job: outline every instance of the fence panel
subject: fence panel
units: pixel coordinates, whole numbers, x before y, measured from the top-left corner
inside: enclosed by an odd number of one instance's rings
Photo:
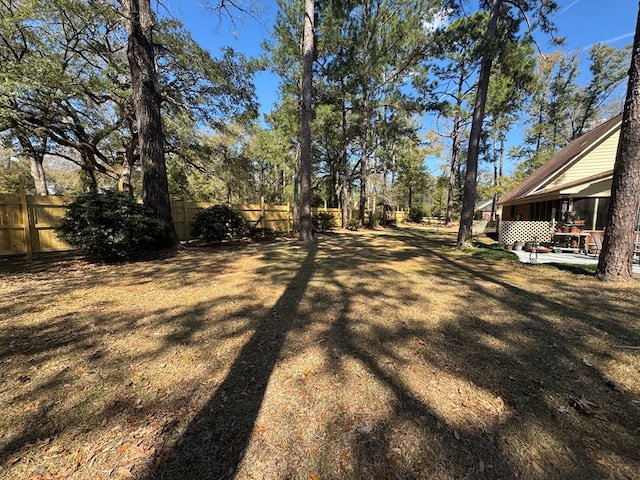
[[[53,196],[42,197],[12,194],[0,194],[0,256],[19,254],[71,250],[70,246],[57,237],[54,230],[64,215],[66,206],[73,198]],[[249,221],[257,222],[258,227],[271,229],[281,233],[291,232],[293,228],[293,218],[290,205],[272,205],[262,202],[254,204],[234,204],[230,206]],[[188,241],[191,235],[192,224],[199,210],[207,208],[215,204],[208,202],[195,202],[172,199],[171,204],[173,220],[179,240]],[[312,215],[322,212],[330,213],[336,219],[336,225],[341,225],[341,210],[337,208],[320,208],[312,208]],[[395,211],[397,222],[404,222],[409,212]],[[23,215],[26,208],[27,216]],[[30,249],[27,243],[30,239]]]
[[[190,241],[193,222],[199,210],[205,209],[215,204],[214,203],[208,202],[196,202],[180,200],[171,200],[171,206],[172,216],[179,241]]]
[[[62,197],[48,197],[26,196],[22,199],[20,195],[8,194],[0,194],[0,255],[24,254],[30,251],[37,252],[45,252],[69,250],[70,246],[58,238],[54,231],[60,220],[64,215],[66,204],[70,199]],[[26,218],[23,209],[27,210]],[[31,244],[29,250],[28,240]],[[25,225],[25,217],[27,221],[27,225]]]
[[[312,207],[312,215],[316,215],[321,212],[327,213],[331,214],[335,221],[336,226],[342,226],[342,213],[341,209],[337,208]]]
[[[22,253],[26,253],[27,249],[26,246],[25,231],[22,218],[22,212],[20,195],[16,194],[0,194],[0,254]]]
[[[48,252],[72,249],[67,243],[59,239],[54,230],[61,220],[65,213],[66,205],[71,199],[60,197],[29,197],[27,199],[29,206],[29,219],[31,232],[32,246],[34,252]]]

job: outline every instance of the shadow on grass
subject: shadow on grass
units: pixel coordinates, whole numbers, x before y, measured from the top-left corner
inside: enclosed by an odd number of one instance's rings
[[[351,360],[362,366],[373,380],[393,396],[390,412],[371,423],[366,430],[343,430],[330,419],[326,419],[326,448],[349,437],[353,460],[344,478],[599,478],[607,475],[607,459],[623,458],[628,465],[640,463],[636,449],[638,408],[632,400],[607,387],[611,380],[585,359],[608,360],[607,353],[588,340],[606,334],[640,343],[637,333],[611,318],[611,314],[623,314],[630,305],[618,305],[588,296],[589,288],[579,289],[557,279],[550,279],[549,294],[541,294],[505,280],[485,257],[463,254],[456,256],[442,249],[441,240],[400,228],[385,232],[386,243],[368,242],[357,237],[330,239],[316,255],[316,245],[271,311],[259,321],[254,333],[235,360],[229,374],[174,447],[169,462],[151,474],[154,479],[235,478],[249,443],[266,388],[306,289],[312,275],[332,283],[333,291],[310,296],[316,309],[331,305],[336,315],[328,330],[315,342],[326,346],[327,361],[336,377],[346,376],[346,364]],[[440,273],[432,278],[440,290],[453,290],[457,301],[450,303],[447,321],[440,321],[437,328],[421,322],[402,326],[368,321],[360,308],[363,301],[369,306],[365,315],[375,317],[379,300],[412,304],[431,298],[431,293],[390,298],[384,283],[404,277],[388,267],[419,257]],[[426,372],[459,380],[466,390],[479,390],[481,400],[458,389],[461,404],[451,407],[468,409],[463,422],[443,413],[443,405],[456,401],[445,395],[440,399],[407,383],[402,374],[421,358]],[[282,259],[276,251],[258,274],[277,282],[285,281]],[[595,400],[607,419],[581,414],[572,408],[570,397]],[[518,317],[492,323],[489,307]],[[318,467],[321,478],[334,478],[337,470],[330,464]],[[351,270],[354,276],[347,284],[337,281],[335,277]],[[404,447],[418,452],[413,460],[402,458]],[[410,357],[397,353],[417,340]],[[514,262],[511,268],[531,268]],[[428,302],[422,306],[425,315],[430,310]],[[595,429],[603,433],[597,439],[593,435]],[[490,418],[482,423],[475,415]],[[552,320],[562,315],[563,324]],[[402,436],[411,443],[403,447]]]
[[[514,414],[487,435],[463,443],[470,453],[479,452],[475,461],[493,457],[504,459],[501,469],[510,466],[512,474],[503,475],[503,471],[485,472],[487,478],[539,477],[545,471],[554,478],[599,478],[610,474],[610,468],[619,467],[618,474],[634,475],[640,462],[640,455],[635,446],[640,439],[640,431],[636,427],[640,413],[637,399],[611,387],[612,381],[602,366],[614,364],[615,358],[610,345],[594,342],[597,337],[615,343],[623,339],[634,344],[640,343],[640,334],[617,317],[627,318],[635,308],[629,300],[606,294],[602,284],[598,296],[590,282],[584,285],[555,278],[548,279],[549,290],[541,295],[535,289],[509,283],[500,276],[493,276],[480,265],[453,259],[442,252],[430,250],[442,265],[451,264],[461,274],[467,273],[477,279],[474,288],[477,300],[484,305],[483,310],[473,308],[473,300],[451,305],[456,317],[439,328],[442,336],[424,336],[422,354],[436,369],[445,371],[456,365],[456,374],[468,382],[503,398]],[[493,322],[490,307],[514,312],[518,320]],[[411,231],[398,239],[419,247],[427,247],[425,239]],[[593,408],[581,409],[572,399],[590,399]],[[544,439],[531,448],[531,435]],[[616,465],[617,459],[624,459],[626,466]],[[565,269],[573,274],[585,271],[573,269]]]
[[[559,270],[568,272],[575,275],[584,275],[593,277],[595,274],[597,268],[597,264],[591,265],[580,265],[572,264],[552,263],[547,264],[543,264],[545,268],[553,268]]]
[[[241,305],[214,319],[207,318],[207,301],[190,303],[181,310],[156,310],[157,321],[176,327],[164,337],[163,350],[197,343],[209,320],[229,325],[211,345],[203,341],[201,348],[223,346],[225,333],[239,341],[246,338],[218,387],[195,386],[206,400],[174,444],[168,445],[166,463],[151,467],[146,479],[244,478],[247,449],[254,446],[254,428],[277,363],[286,355],[289,360],[311,348],[323,349],[327,373],[354,390],[375,382],[387,402],[378,410],[353,413],[371,421],[365,431],[338,423],[329,415],[324,422],[323,447],[333,455],[332,442],[349,442],[349,471],[338,477],[337,456],[328,457],[319,478],[536,478],[635,478],[628,465],[640,465],[637,394],[611,389],[609,372],[619,357],[598,341],[640,344],[639,332],[623,321],[637,310],[635,294],[617,298],[615,289],[594,289],[593,281],[515,263],[492,262],[493,248],[480,249],[490,256],[477,256],[442,247],[447,238],[415,229],[399,228],[372,235],[332,235],[319,244],[260,249],[252,247],[241,255],[263,255],[249,282],[257,290],[265,281],[285,289],[274,304],[239,300],[237,293],[215,297],[217,303],[235,299]],[[135,333],[136,321],[122,315],[116,319],[98,315],[94,327],[81,329],[73,316],[58,317],[48,328],[11,331],[8,321],[0,361],[11,360],[17,351],[49,361],[65,349],[85,350],[87,360],[102,346],[92,343],[97,334],[109,330]],[[199,281],[225,282],[224,273],[234,268],[234,252],[223,252],[213,260],[198,256],[198,263],[171,266],[168,272],[160,262],[124,281],[123,289],[151,284],[162,296],[179,280],[188,286]],[[134,396],[118,397],[88,428],[96,428],[105,415],[151,414],[152,403],[137,411]],[[295,444],[278,437],[283,459],[271,478],[308,477],[305,469],[298,471],[286,449],[295,450]],[[18,436],[1,452],[3,461],[20,451],[26,443],[50,435],[45,428]],[[598,406],[598,416],[580,413],[569,401],[569,396],[591,400]],[[34,397],[65,385],[70,374],[65,369],[34,393]],[[180,383],[180,399],[157,409],[179,409],[192,393]],[[45,404],[27,426],[37,428],[37,421],[49,414]],[[527,268],[524,282],[508,276],[509,272]],[[605,465],[624,461],[625,468],[610,474]],[[152,362],[157,352],[141,353],[136,362]],[[303,331],[320,326],[323,333],[304,338]],[[82,286],[80,279],[64,287],[71,291]],[[451,299],[443,308],[436,300],[446,294]],[[189,269],[199,270],[201,277],[188,279]],[[291,426],[300,421],[292,404]],[[406,378],[416,368],[421,381]],[[424,269],[407,266],[410,262],[424,264]],[[110,361],[135,363],[115,356]],[[357,378],[351,375],[355,363],[359,369]],[[543,289],[536,282],[542,277],[546,283]]]
[[[167,462],[149,474],[149,478],[166,479],[210,479],[233,478],[236,474],[252,435],[254,424],[260,410],[271,375],[279,358],[288,333],[293,323],[308,284],[314,273],[314,261],[318,247],[316,243],[312,243],[304,260],[299,266],[297,274],[292,278],[283,294],[265,316],[259,319],[251,337],[241,349],[224,380],[218,387],[212,397],[191,422],[177,444],[172,447]]]

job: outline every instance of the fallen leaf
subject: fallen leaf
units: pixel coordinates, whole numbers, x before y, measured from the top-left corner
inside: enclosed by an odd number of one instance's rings
[[[134,476],[129,469],[125,468],[118,468],[115,473],[120,476],[124,478],[134,478]]]
[[[603,420],[607,420],[601,410],[594,404],[588,400],[583,396],[579,398],[568,395],[573,407],[577,410],[582,413]]]
[[[315,474],[316,473],[310,472],[309,474],[310,480],[320,480],[320,477]]]
[[[456,440],[460,440],[460,435],[458,431],[454,430],[454,436]]]
[[[364,434],[368,434],[372,432],[373,427],[369,425],[366,426],[358,428],[357,432]]]
[[[77,464],[76,466],[63,471],[59,471],[56,475],[56,479],[61,479],[66,478],[72,475],[77,469]]]
[[[539,464],[534,461],[532,461],[532,465],[534,469],[535,469],[538,474],[544,474],[545,472]]]
[[[485,469],[485,465],[483,461],[481,459],[479,462],[478,469],[481,474]]]
[[[145,448],[134,444],[129,447],[129,460],[132,461],[139,458],[147,458],[155,453],[155,448],[153,447],[149,448]]]

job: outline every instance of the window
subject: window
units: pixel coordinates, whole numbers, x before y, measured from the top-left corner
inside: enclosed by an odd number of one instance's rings
[[[575,199],[573,203],[573,209],[580,218],[585,220],[585,229],[590,230],[603,230],[606,223],[606,217],[609,205],[609,198],[602,197],[600,198],[587,198]],[[594,223],[594,213],[596,218]]]
[[[560,203],[559,199],[554,201],[548,201],[535,203],[531,205],[531,220],[536,221],[551,221],[554,208],[556,212],[556,217],[560,207]]]
[[[595,230],[604,230],[606,223],[610,200],[609,198],[599,198],[597,213],[596,223]]]

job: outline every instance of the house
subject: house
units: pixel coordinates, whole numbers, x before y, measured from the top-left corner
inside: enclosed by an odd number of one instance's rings
[[[535,171],[520,185],[499,199],[498,203],[502,208],[502,219],[506,221],[539,221],[572,222],[579,219],[584,224],[583,231],[603,231],[608,210],[613,171],[623,115],[619,115],[598,126],[570,143],[542,166]]]
[[[488,199],[475,204],[474,210],[476,213],[480,212],[480,220],[490,220],[493,207],[493,199]],[[497,216],[501,216],[501,211],[500,206],[496,205],[495,213]]]

